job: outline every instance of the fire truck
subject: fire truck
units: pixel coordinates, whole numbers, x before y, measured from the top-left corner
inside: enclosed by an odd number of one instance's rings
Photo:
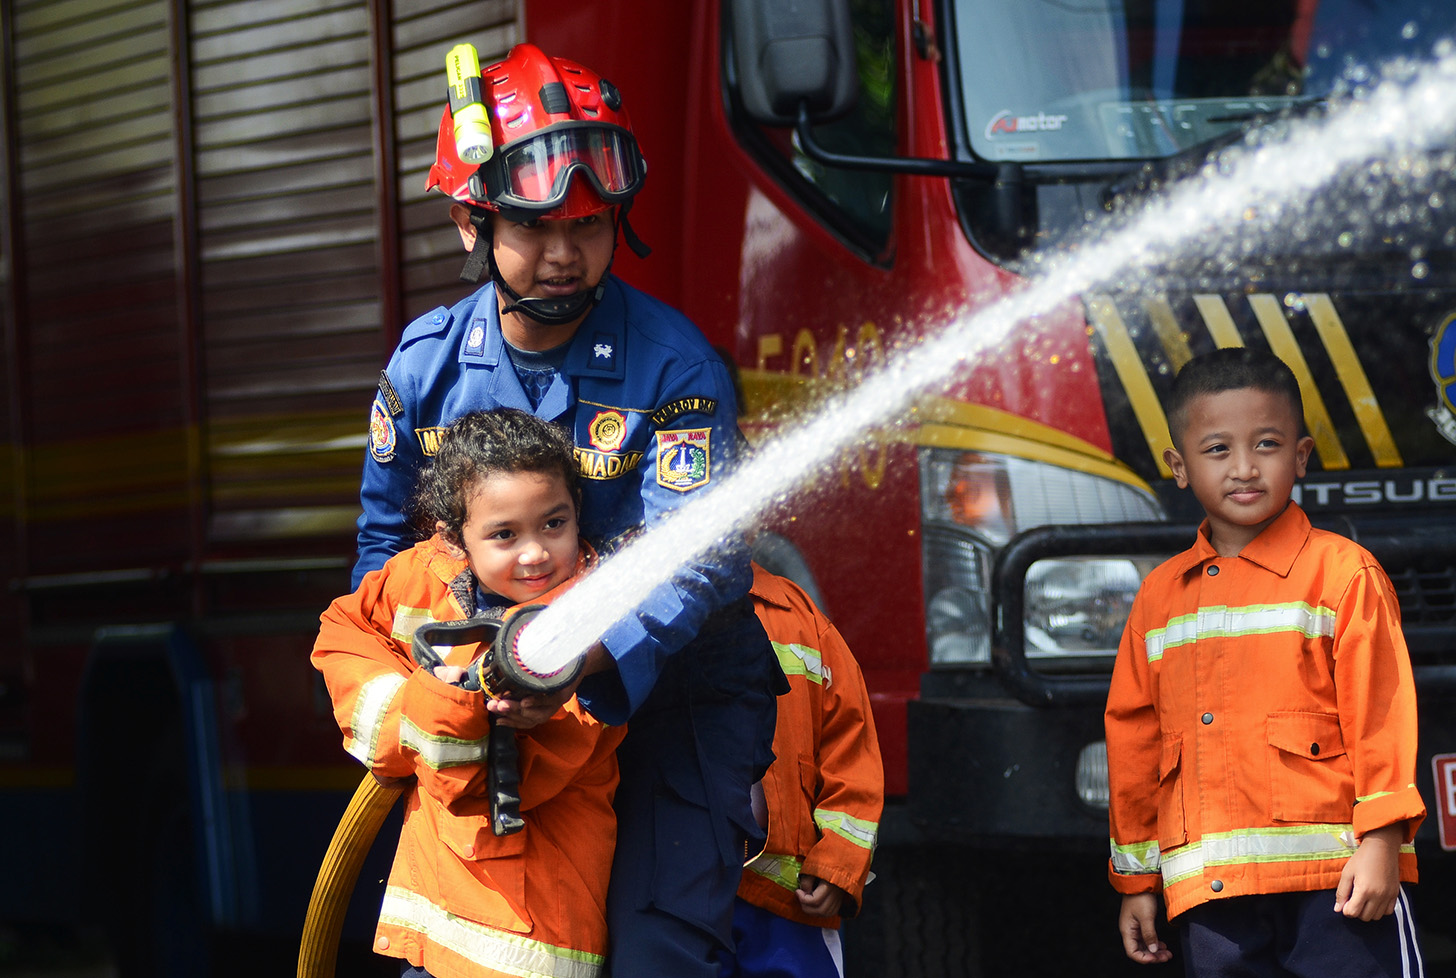
[[[1042,258],[1094,242],[1107,216],[1197,174],[1218,149],[1361,99],[1378,63],[1428,56],[1456,24],[1443,0],[1228,2],[952,0],[520,0],[0,0],[0,83],[3,508],[9,537],[0,552],[0,835],[0,949],[38,934],[80,934],[129,972],[189,974],[298,934],[318,860],[360,770],[340,749],[326,694],[307,661],[319,612],[348,585],[369,399],[404,322],[460,296],[458,238],[423,187],[444,94],[443,53],[468,40],[487,62],[522,39],[594,67],[621,89],[650,170],[631,220],[654,253],[644,261],[619,248],[614,272],[685,311],[738,368],[746,434],[771,439],[965,310],[990,307],[1036,277]],[[1175,370],[1199,351],[1238,344],[1273,349],[1299,376],[1316,450],[1297,496],[1315,523],[1355,537],[1381,560],[1398,589],[1422,707],[1419,785],[1432,814],[1416,839],[1424,871],[1416,908],[1449,906],[1456,819],[1456,239],[1449,147],[1373,164],[1329,189],[1317,223],[1216,255],[1197,252],[1126,274],[1016,328],[905,412],[864,433],[763,518],[759,558],[811,589],[856,652],[871,690],[890,794],[867,912],[845,934],[865,973],[986,974],[1116,959],[1115,898],[1103,879],[1107,837],[1102,705],[1123,619],[1144,573],[1190,543],[1199,512],[1163,466],[1163,399]],[[375,853],[345,933],[367,933],[389,853]]]

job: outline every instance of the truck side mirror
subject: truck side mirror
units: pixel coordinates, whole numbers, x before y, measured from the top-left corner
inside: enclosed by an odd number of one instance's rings
[[[857,96],[858,81],[850,12],[846,0],[728,0],[727,15],[731,25],[732,53],[745,112],[757,123],[772,126],[792,126],[798,121],[801,105],[806,105],[815,123],[835,119],[851,109]]]

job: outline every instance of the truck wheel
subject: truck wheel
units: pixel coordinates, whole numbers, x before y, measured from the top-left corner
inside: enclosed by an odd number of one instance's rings
[[[922,847],[880,846],[874,856],[875,879],[866,887],[861,915],[846,922],[844,932],[846,978],[983,978],[981,954],[981,884],[967,855]]]

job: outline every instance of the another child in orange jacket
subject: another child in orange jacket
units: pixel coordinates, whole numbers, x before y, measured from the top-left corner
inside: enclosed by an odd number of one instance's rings
[[[883,804],[883,770],[869,699],[861,671],[837,629],[798,586],[755,565],[751,590],[756,612],[775,649],[791,690],[778,698],[778,719],[774,741],[775,760],[754,794],[768,836],[763,852],[747,864],[740,884],[734,920],[735,951],[721,958],[720,977],[793,974],[798,978],[842,978],[844,972],[839,936],[840,918],[857,913],[868,876]]]
[[[497,701],[453,683],[463,671],[460,662],[430,670],[417,668],[410,655],[411,636],[423,623],[501,614],[507,607],[548,598],[582,573],[594,555],[577,538],[577,476],[572,443],[563,429],[519,411],[506,409],[468,414],[450,426],[420,484],[416,509],[435,535],[365,576],[357,591],[336,600],[324,614],[312,660],[327,681],[346,749],[380,779],[418,779],[406,802],[405,818],[374,941],[377,953],[405,959],[404,974],[449,978],[542,974],[598,975],[606,950],[605,899],[617,828],[612,803],[618,777],[615,750],[624,732],[598,723],[575,702]],[[497,837],[491,827],[486,757],[491,716],[518,730],[521,832]]]
[[[1290,497],[1296,479],[1304,476],[1314,441],[1305,433],[1299,384],[1287,366],[1272,355],[1236,347],[1207,354],[1187,363],[1174,382],[1167,415],[1174,445],[1164,456],[1180,488],[1191,488],[1207,515],[1192,548],[1153,570],[1138,593],[1119,649],[1106,711],[1112,845],[1109,878],[1124,898],[1118,926],[1127,956],[1140,963],[1166,962],[1172,954],[1154,930],[1158,891],[1178,924],[1189,976],[1419,974],[1420,954],[1402,882],[1417,879],[1412,838],[1426,811],[1415,787],[1416,711],[1413,679],[1392,584],[1372,556],[1345,537],[1315,529]]]

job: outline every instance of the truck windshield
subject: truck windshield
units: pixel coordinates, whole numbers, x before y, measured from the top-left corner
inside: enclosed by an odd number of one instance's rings
[[[1456,19],[1453,0],[956,0],[954,29],[965,125],[976,154],[994,161],[1067,161],[1163,158],[1216,138],[1250,120],[1356,88],[1391,57],[1428,58],[1435,42],[1451,36]]]

